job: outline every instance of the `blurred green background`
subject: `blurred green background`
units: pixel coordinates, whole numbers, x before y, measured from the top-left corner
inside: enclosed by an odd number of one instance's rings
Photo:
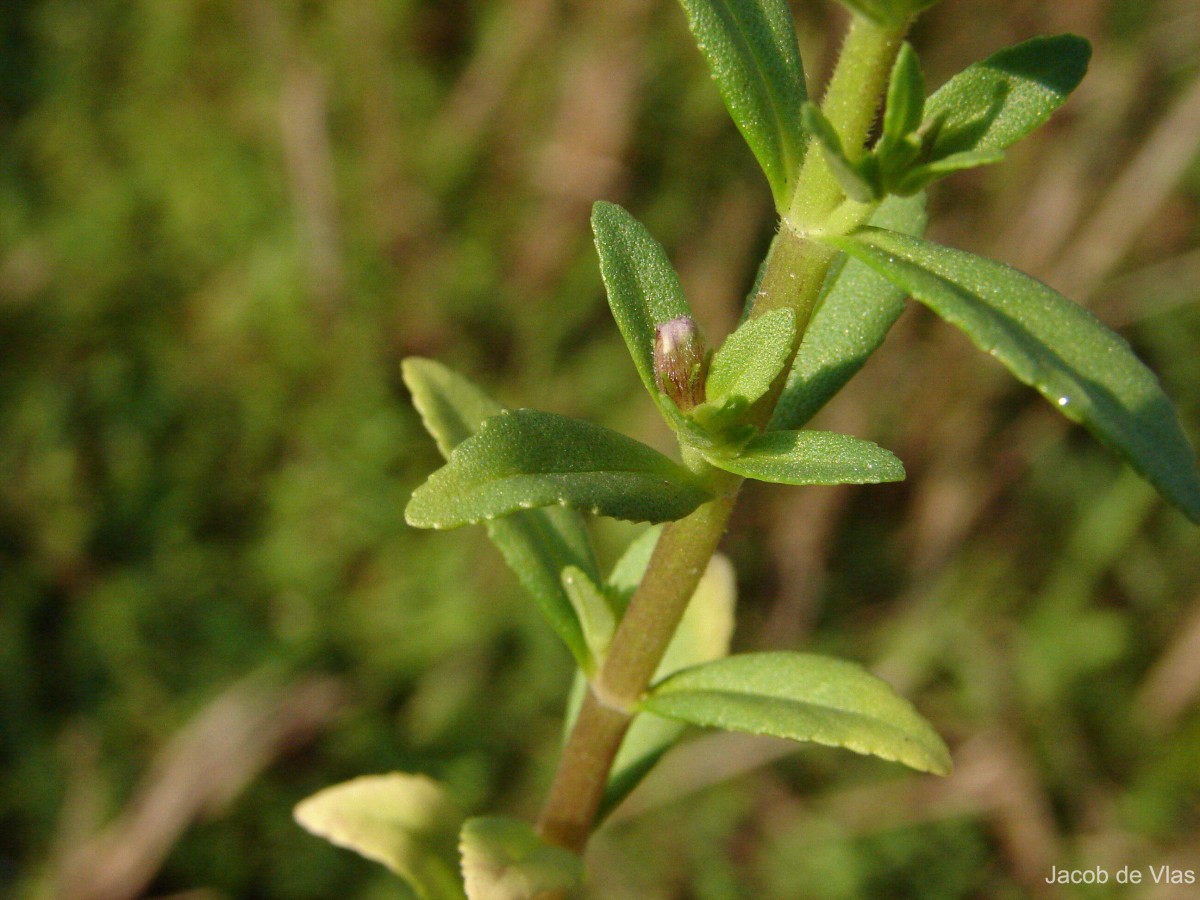
[[[478,528],[437,535],[407,529],[401,513],[409,491],[439,462],[398,377],[404,355],[433,355],[485,385],[505,402],[589,418],[667,447],[606,308],[586,222],[593,199],[623,202],[666,244],[710,338],[730,328],[774,225],[768,189],[723,109],[677,8],[667,0],[358,0],[344,3],[256,0],[5,0],[0,30],[0,896],[72,899],[405,897],[387,873],[298,829],[290,807],[319,787],[366,772],[423,771],[447,782],[469,809],[534,816],[553,768],[570,662]],[[1051,867],[1200,866],[1200,533],[1075,427],[927,313],[915,309],[817,425],[874,439],[900,454],[910,473],[904,485],[839,489],[748,488],[725,546],[740,572],[739,649],[805,647],[861,660],[914,700],[951,742],[958,769],[942,781],[850,754],[699,734],[648,782],[592,844],[590,892],[597,898],[958,898],[1056,895],[1043,882]],[[1080,300],[1125,334],[1160,375],[1194,440],[1200,433],[1200,14],[1194,0],[945,0],[913,32],[931,88],[988,52],[1041,32],[1076,31],[1095,43],[1092,71],[1073,101],[1002,166],[966,173],[934,189],[931,236],[1023,267]],[[830,66],[844,17],[832,4],[794,3],[813,86]],[[1196,889],[1110,887],[1078,896],[1195,896]],[[611,561],[632,528],[597,522],[602,559]]]

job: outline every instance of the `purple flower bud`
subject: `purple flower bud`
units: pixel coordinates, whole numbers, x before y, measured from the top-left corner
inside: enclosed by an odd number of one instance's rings
[[[705,387],[709,358],[705,341],[695,321],[690,316],[682,316],[657,325],[653,361],[656,384],[682,411],[687,411],[705,401]]]

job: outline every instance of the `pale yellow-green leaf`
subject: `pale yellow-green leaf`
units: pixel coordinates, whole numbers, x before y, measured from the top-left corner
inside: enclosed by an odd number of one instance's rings
[[[707,403],[719,404],[727,399],[737,397],[749,403],[756,401],[765,393],[788,359],[795,330],[795,317],[790,309],[777,309],[743,323],[731,334],[714,354],[706,384]]]
[[[456,900],[463,895],[453,863],[456,834],[463,817],[443,786],[423,775],[393,773],[361,777],[323,789],[297,805],[294,812],[297,822],[312,833],[385,866],[404,879],[423,900]]]
[[[497,817],[470,818],[463,826],[460,839],[461,867],[468,900],[535,900],[556,896],[577,886],[582,878],[582,860],[569,851],[542,841],[530,825],[520,821]]]
[[[616,627],[616,619],[612,605],[601,590],[586,573],[574,566],[567,566],[561,573],[562,584],[581,625],[590,656],[589,665],[582,667],[590,674],[599,660],[603,658]]]

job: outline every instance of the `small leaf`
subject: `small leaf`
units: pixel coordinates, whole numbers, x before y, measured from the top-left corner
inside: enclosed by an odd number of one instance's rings
[[[485,522],[488,536],[539,606],[543,614],[581,666],[589,659],[584,635],[560,580],[560,572],[569,565],[581,570],[593,579],[598,578],[598,569],[582,517],[576,510],[555,507],[527,510]],[[477,431],[485,420],[503,411],[503,407],[462,376],[434,361],[411,357],[402,363],[402,373],[421,418],[444,456]]]
[[[925,85],[918,58],[911,45],[906,41],[901,47],[891,73],[887,94],[881,141],[884,145],[898,144],[921,124],[924,115]]]
[[[1121,456],[1192,520],[1200,523],[1200,476],[1196,472],[1195,458],[1172,407],[1153,373],[1140,362],[1126,341],[1108,329],[1090,313],[1035,279],[994,261],[880,229],[866,228],[846,238],[827,238],[830,243],[866,263],[967,334],[979,348],[995,356],[1019,380],[1038,389],[1063,415],[1086,426],[1098,439]]]
[[[832,124],[814,104],[806,103],[803,108],[802,114],[805,127],[816,137],[827,165],[848,197],[859,202],[871,202],[879,198],[880,193],[877,185],[868,179],[862,167],[848,158],[842,144],[840,137]]]
[[[611,310],[646,389],[655,400],[669,403],[656,386],[653,357],[657,326],[691,313],[678,278],[662,247],[650,234],[645,227],[620,206],[598,201],[593,207],[591,221],[600,262],[600,268]]]
[[[705,458],[716,467],[748,478],[781,484],[802,485],[866,484],[903,480],[905,476],[903,465],[893,454],[871,442],[841,434],[812,431],[771,431],[753,437],[737,455],[724,455],[718,452],[705,452]]]
[[[933,147],[932,158],[942,158],[954,153],[971,150],[1003,150],[1044,123],[1078,85],[1086,71],[1091,51],[1087,41],[1073,34],[1035,38],[999,52],[969,67],[948,82],[928,99],[925,111],[928,118],[945,117]]]
[[[732,452],[730,448],[738,448],[757,432],[754,426],[746,422],[746,416],[751,404],[742,397],[732,395],[719,402],[715,401],[703,404],[690,412],[688,418],[691,428],[680,430],[681,441],[702,452],[717,450]]]
[[[795,315],[790,309],[777,309],[743,323],[725,341],[713,356],[706,385],[706,393],[709,403],[719,403],[730,397],[738,397],[751,404],[765,394],[789,357],[795,332]]]
[[[560,573],[564,567],[573,566],[585,572],[595,571],[595,563],[580,512],[562,507],[549,507],[542,509],[529,509],[484,522],[488,536],[523,585],[531,594],[551,626],[567,646],[578,664],[588,659],[585,638],[561,584]]]
[[[589,675],[593,674],[596,664],[603,658],[616,627],[616,620],[613,608],[601,590],[586,573],[574,566],[569,566],[563,569],[561,576],[563,586],[571,602],[581,626],[589,652],[588,664],[580,666]]]
[[[583,873],[582,860],[575,854],[563,848],[545,843],[527,823],[511,819],[496,817],[478,817],[467,820],[462,829],[460,844],[462,874],[469,900],[529,900],[556,895],[574,888],[581,882]]]
[[[805,135],[798,113],[807,96],[803,68],[788,0],[680,0],[700,49],[704,55],[730,115],[758,161],[771,186],[777,210],[788,206],[794,180],[804,153]]]
[[[951,770],[951,759],[943,741],[907,700],[897,695],[887,683],[850,662],[808,654],[775,652],[738,655],[686,669],[656,684],[641,703],[642,709],[692,724],[836,746],[902,763],[920,771],[946,774]]]
[[[803,342],[769,425],[770,430],[801,429],[843,387],[882,343],[891,327],[904,310],[906,293],[863,263],[840,256],[825,282],[823,295],[805,334]],[[872,218],[870,224],[916,235],[923,233],[926,222],[924,195],[909,198],[887,197]]]
[[[921,127],[925,97],[925,86],[918,59],[910,44],[904,42],[893,67],[889,84],[881,137],[868,157],[878,172],[877,181],[884,193],[895,193],[894,184],[921,156],[924,132]]]
[[[620,519],[656,522],[682,518],[711,497],[692,474],[653,449],[629,437],[591,423],[536,410],[522,409],[506,412],[485,421],[480,431],[457,447],[444,465],[413,493],[405,512],[407,522],[416,527],[449,528],[506,515],[517,511],[556,503]]]
[[[503,407],[471,382],[438,362],[417,357],[409,357],[401,363],[402,377],[412,396],[413,403],[426,429],[433,438],[443,457],[447,457],[455,447],[478,431],[484,420],[503,411]]]
[[[885,27],[894,28],[901,26],[920,11],[939,1],[937,0],[836,0],[842,5],[859,15]]]
[[[321,790],[297,805],[294,814],[297,822],[312,833],[385,866],[408,882],[422,900],[445,900],[464,897],[453,865],[455,837],[463,817],[442,786],[425,776],[398,773],[365,776]]]
[[[1005,157],[1002,150],[975,150],[951,154],[924,165],[913,167],[901,175],[894,187],[889,186],[893,193],[903,196],[915,195],[933,182],[956,172],[1000,162]]]

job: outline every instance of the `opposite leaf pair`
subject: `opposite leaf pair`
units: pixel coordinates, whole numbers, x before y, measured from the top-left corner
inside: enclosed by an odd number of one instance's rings
[[[545,892],[570,890],[580,882],[583,864],[577,855],[542,842],[527,823],[500,817],[466,818],[445,787],[425,776],[401,773],[360,777],[325,789],[301,802],[295,809],[296,820],[310,832],[381,864],[403,879],[421,900],[509,900],[539,896]]]
[[[932,728],[886,684],[853,663],[806,654],[762,653],[729,657],[682,670],[659,681],[646,696],[615,764],[603,812],[610,810],[679,736],[678,722],[819,743],[898,761],[918,770],[944,774],[951,768],[948,750]],[[362,777],[322,790],[296,806],[295,817],[309,831],[388,867],[425,900],[517,900],[575,888],[582,879],[582,861],[576,854],[544,842],[527,823],[500,817],[466,818],[445,788],[426,776],[396,773]],[[461,883],[455,871],[455,856],[461,869]]]
[[[613,769],[603,809],[611,809],[680,735],[680,728],[663,719],[839,745],[934,772],[950,766],[943,743],[909,705],[882,682],[853,665],[801,654],[752,654],[724,660],[733,626],[734,580],[728,564],[718,555],[710,564],[644,698]],[[596,671],[630,595],[641,580],[660,530],[652,527],[632,543],[606,580],[600,580],[578,512],[557,508],[517,509],[506,517],[488,521],[489,532],[575,656],[582,674],[589,677]],[[486,416],[500,407],[467,381],[432,361],[406,360],[403,372],[423,419],[450,460],[442,470],[449,479],[478,469],[478,455],[498,445],[489,435],[506,422],[528,420],[553,428],[558,418],[574,429],[575,420],[525,410]],[[830,477],[846,476],[846,462],[837,460],[856,439],[799,432],[761,434],[751,442],[754,452],[730,456],[727,465],[752,465],[745,460],[758,460],[771,479],[798,478],[790,458],[804,458],[809,467],[827,466]],[[837,687],[845,672],[856,671],[854,689],[844,693]],[[518,444],[537,442],[539,435],[531,432],[504,450],[519,456]],[[565,445],[555,445],[554,453],[574,460],[580,455]],[[502,491],[483,485],[473,493],[494,499]],[[902,475],[902,470],[881,458],[882,474]],[[881,476],[868,461],[860,477],[871,481]],[[458,504],[473,503],[471,490],[456,494]],[[442,488],[431,477],[432,495],[436,500]],[[635,455],[656,452],[639,444]],[[452,443],[475,428],[477,435]],[[528,483],[519,481],[514,490],[528,490]],[[501,523],[516,526],[515,531],[497,528]],[[787,443],[787,447],[767,447],[770,442]],[[613,434],[620,442],[637,443]],[[427,509],[422,498],[417,511]]]
[[[1091,52],[1086,41],[1071,34],[1035,39],[1000,52],[960,73],[927,100],[918,57],[907,42],[901,47],[890,77],[880,138],[869,152],[843,146],[838,134],[819,108],[808,102],[801,112],[806,129],[817,138],[826,161],[848,197],[862,203],[877,201],[890,194],[908,196],[955,172],[1001,161],[1004,149],[1045,121],[1081,81]]]
[[[689,470],[642,443],[598,425],[550,413],[523,409],[504,412],[468,383],[426,361],[408,361],[405,372],[416,402],[428,422],[451,403],[443,394],[476,395],[467,406],[479,419],[471,423],[478,432],[460,434],[461,444],[442,444],[448,462],[414,493],[405,514],[410,524],[420,527],[447,528],[556,504],[626,520],[658,522],[681,518],[722,490],[712,477]],[[717,468],[745,477],[791,484],[871,483],[904,477],[898,460],[874,444],[847,436],[793,431],[757,434],[740,423],[739,415],[765,392],[788,358],[794,333],[792,314],[785,310],[744,323],[713,356],[699,405],[685,411],[663,391],[654,360],[662,325],[690,317],[690,308],[664,250],[635,219],[617,205],[597,203],[592,221],[610,305],[644,385],[682,442]]]
[[[1001,151],[1045,121],[1081,81],[1091,52],[1086,40],[1070,35],[1036,38],[1000,52],[964,70],[926,101],[919,63],[910,45],[903,45],[889,83],[882,136],[873,151],[864,155],[861,147],[843,147],[840,137],[818,108],[810,103],[791,13],[785,0],[680,0],[731,117],[754,154],[771,187],[778,212],[788,211],[810,135],[818,140],[828,163],[849,197],[862,201],[881,199],[888,194],[910,195],[951,172],[999,160]],[[840,0],[855,13],[883,27],[899,29],[933,0]]]
[[[406,510],[407,522],[418,527],[447,528],[475,522],[487,522],[489,533],[586,672],[594,665],[594,655],[580,624],[580,609],[593,609],[592,620],[603,621],[604,610],[579,598],[586,585],[600,584],[595,562],[578,510],[636,521],[662,522],[683,517],[715,495],[716,486],[637,440],[588,422],[528,409],[506,411],[465,379],[431,360],[411,359],[404,362],[404,376],[427,427],[448,461],[415,491]],[[743,476],[791,484],[865,483],[903,478],[903,468],[893,456],[875,445],[844,435],[790,431],[758,435],[736,450],[709,445],[702,452],[718,467]],[[565,585],[562,572],[574,573]]]
[[[905,44],[892,69],[881,137],[869,152],[847,147],[815,107],[804,104],[804,71],[788,68],[799,59],[782,0],[682,0],[691,25],[731,115],[757,157],[786,219],[792,182],[774,177],[814,133],[823,156],[849,198],[878,205],[869,227],[842,234],[815,229],[807,236],[843,252],[851,261],[836,261],[768,427],[777,431],[801,427],[878,347],[910,295],[965,332],[978,347],[996,356],[1019,380],[1036,388],[1070,418],[1082,424],[1126,460],[1193,521],[1200,521],[1200,486],[1191,449],[1155,376],[1138,360],[1125,341],[1084,310],[1043,284],[998,263],[921,241],[920,188],[958,167],[986,162],[1046,121],[1082,79],[1091,52],[1086,41],[1071,35],[1036,38],[1001,51],[965,69],[927,99],[915,54]],[[855,13],[886,27],[896,26],[928,4],[917,0],[846,0]],[[917,192],[910,206],[895,195]]]

